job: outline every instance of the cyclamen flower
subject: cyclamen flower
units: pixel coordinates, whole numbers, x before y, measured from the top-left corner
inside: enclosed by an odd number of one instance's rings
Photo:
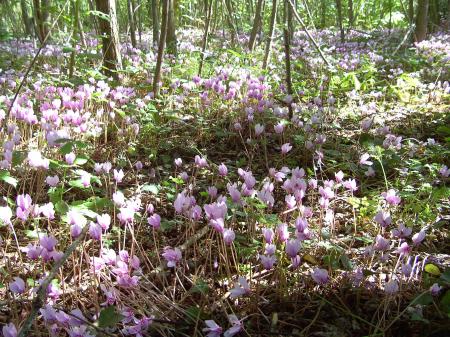
[[[411,251],[411,249],[407,242],[403,242],[399,248],[397,249],[397,253],[401,255],[408,255]]]
[[[196,166],[200,168],[204,168],[208,166],[207,160],[203,157],[201,157],[198,155],[196,155],[194,159],[195,161]]]
[[[370,166],[374,163],[373,162],[368,160],[370,157],[371,156],[367,153],[364,153],[360,158],[359,163],[361,165],[366,165]]]
[[[299,251],[301,246],[301,242],[299,240],[295,239],[292,239],[286,242],[286,254],[291,258],[295,258]]]
[[[54,175],[56,176],[47,176],[46,178],[46,182],[49,186],[53,187],[57,186],[60,180],[59,179],[58,175]]]
[[[340,172],[335,173],[335,179],[337,183],[341,183],[342,182],[344,177],[344,173],[342,171],[338,171]]]
[[[109,229],[111,221],[111,219],[110,215],[105,213],[106,214],[98,215],[97,216],[97,222],[101,227],[105,231]]]
[[[49,160],[42,157],[41,153],[37,150],[33,150],[28,153],[27,158],[29,165],[34,168],[41,168],[48,169],[49,167]]]
[[[281,242],[286,242],[289,238],[289,234],[288,227],[286,223],[282,223],[277,226],[277,230],[276,230],[278,238]]]
[[[264,126],[260,124],[256,124],[255,127],[255,135],[257,136],[261,135],[264,131],[265,127]]]
[[[390,241],[382,236],[381,235],[377,235],[373,248],[378,251],[384,251],[388,249],[390,245]]]
[[[264,268],[264,269],[268,270],[272,269],[275,263],[276,263],[276,259],[275,255],[260,255],[259,257]]]
[[[82,184],[85,188],[90,186],[91,182],[91,174],[85,171],[82,171],[81,174],[80,179]]]
[[[399,288],[398,282],[395,280],[391,280],[385,284],[385,286],[384,290],[386,294],[391,295],[392,295],[398,292]]]
[[[392,220],[390,216],[390,213],[381,211],[380,211],[375,215],[374,220],[383,227],[387,227],[391,224]]]
[[[279,134],[283,133],[284,129],[284,124],[281,122],[280,122],[274,126],[274,129],[275,133]]]
[[[252,291],[251,290],[247,281],[245,278],[240,276],[237,283],[235,283],[235,287],[234,288],[230,290],[230,298],[236,298],[246,294],[248,294]]]
[[[22,194],[17,196],[16,201],[17,206],[18,206],[16,210],[16,216],[23,221],[26,221],[32,209],[32,200],[29,194]]]
[[[180,167],[182,164],[182,160],[181,158],[177,158],[174,160],[174,164],[178,167]]]
[[[141,161],[137,161],[135,164],[136,171],[137,170],[139,171],[142,170],[143,166],[143,163]]]
[[[202,330],[204,333],[208,333],[206,335],[206,337],[220,337],[220,336],[222,333],[223,329],[213,320],[206,320],[205,323],[207,326],[207,328],[203,328]]]
[[[95,240],[100,240],[102,235],[102,227],[97,223],[91,222],[89,229],[89,235]]]
[[[164,249],[164,253],[161,255],[166,259],[167,263],[167,266],[170,268],[174,268],[177,264],[177,263],[181,261],[182,255],[181,251],[177,248],[173,249],[170,247],[165,247]]]
[[[114,181],[115,179],[116,183],[121,183],[124,177],[124,173],[122,169],[118,170],[118,172],[115,168],[113,171]]]
[[[74,164],[76,157],[75,153],[71,152],[65,155],[65,159],[66,163],[70,165]]]
[[[83,325],[79,326],[75,326],[70,328],[70,330],[68,330],[69,337],[96,337],[87,330],[87,326]]]
[[[160,215],[159,215],[155,213],[156,214],[154,214],[147,218],[149,225],[150,225],[155,229],[159,229],[161,225],[161,219]]]
[[[410,236],[412,232],[412,229],[408,227],[404,227],[406,226],[402,223],[400,223],[397,229],[392,230],[392,234],[394,237],[401,238],[405,238]]]
[[[238,319],[236,315],[232,314],[227,316],[230,322],[232,325],[232,327],[225,331],[224,336],[225,337],[231,337],[235,335],[241,331],[243,327],[242,324],[242,322]]]
[[[274,231],[270,228],[263,228],[262,231],[265,240],[268,244],[272,243],[274,236]]]
[[[328,274],[327,270],[318,268],[316,268],[311,275],[313,279],[317,284],[322,285],[326,284],[328,281]]]
[[[218,172],[220,176],[226,176],[228,174],[228,170],[225,164],[221,163],[218,168]]]
[[[425,239],[426,235],[425,231],[423,228],[421,231],[413,235],[412,240],[415,245],[417,245],[419,244]]]
[[[116,191],[118,192],[113,193],[112,197],[115,205],[119,207],[124,205],[125,203],[125,197],[121,191]]]
[[[436,296],[440,294],[439,293],[442,288],[441,286],[440,286],[436,283],[434,283],[430,288],[430,292],[432,296]]]
[[[0,224],[11,224],[11,219],[13,214],[11,208],[7,206],[2,206],[4,207],[0,207]]]
[[[18,277],[14,277],[14,282],[12,282],[9,284],[9,288],[12,293],[18,294],[22,294],[25,290],[25,283],[22,278]]]
[[[223,237],[225,244],[229,245],[233,242],[235,238],[235,234],[233,230],[231,229],[224,229],[223,232]]]
[[[393,206],[400,204],[401,200],[401,198],[400,197],[396,195],[396,191],[392,189],[390,189],[386,192],[383,192],[382,195],[388,204],[392,205]]]
[[[450,175],[450,168],[449,168],[445,165],[443,166],[439,169],[439,171],[440,175],[445,178],[448,178]]]
[[[286,143],[282,145],[281,150],[282,154],[286,154],[292,149],[292,145],[289,144],[291,143]]]
[[[357,191],[358,187],[355,179],[350,179],[343,182],[343,186],[350,191],[353,192]]]
[[[49,252],[53,251],[58,241],[52,236],[50,236],[50,237],[45,234],[40,237],[40,242],[41,246],[47,250]]]
[[[14,324],[13,323],[9,323],[9,324],[3,326],[2,331],[3,336],[6,337],[17,337],[18,333],[16,328]]]

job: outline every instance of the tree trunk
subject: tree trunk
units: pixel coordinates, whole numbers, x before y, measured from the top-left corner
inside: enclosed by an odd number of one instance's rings
[[[168,12],[167,23],[166,44],[167,52],[173,55],[177,55],[177,50],[176,27],[176,22],[175,9],[174,0],[169,0],[168,3]]]
[[[289,36],[289,43],[293,40],[294,28],[293,16],[293,12],[291,7],[289,4],[289,3],[284,4],[287,5],[287,21]],[[296,6],[296,0],[289,0],[292,1],[293,5]],[[290,1],[288,0],[287,0],[288,2]]]
[[[344,43],[345,41],[345,35],[343,26],[342,9],[342,1],[340,0],[336,0],[337,16],[338,25],[340,30],[340,37],[341,43]]]
[[[206,8],[206,13],[207,17],[206,18],[205,29],[203,38],[202,43],[202,48],[200,57],[200,62],[198,72],[198,76],[202,76],[201,75],[205,53],[207,47],[209,32],[210,23],[211,23],[213,4],[214,0],[205,0]]]
[[[415,39],[416,42],[420,42],[424,40],[426,38],[427,32],[427,25],[429,1],[427,0],[419,0],[418,3],[416,18]]]
[[[290,40],[290,36],[289,27],[288,23],[289,11],[293,12],[289,4],[289,0],[284,0],[284,20],[285,24],[283,30],[284,46],[285,62],[286,80],[287,94],[291,96],[293,95],[292,82],[291,73],[291,69]],[[288,107],[289,111],[289,119],[292,119],[293,113],[292,105],[289,103]]]
[[[322,29],[325,28],[326,24],[326,2],[325,0],[321,0],[321,27]]]
[[[84,32],[83,30],[83,26],[81,21],[79,13],[80,7],[80,0],[75,0],[74,7],[75,5],[74,12],[76,26],[76,30],[77,30],[80,37],[80,41],[82,46],[87,49],[87,45]]]
[[[234,24],[232,8],[231,4],[229,0],[224,0],[226,9],[226,18],[231,31],[231,36],[232,44],[234,44],[236,40],[237,30],[235,25]]]
[[[159,83],[161,79],[161,69],[163,56],[164,54],[165,44],[167,33],[168,20],[169,2],[170,0],[162,0],[162,14],[161,31],[161,35],[159,38],[158,52],[157,56],[157,60],[153,82],[153,91],[155,99],[159,94]]]
[[[121,59],[119,35],[117,20],[115,0],[96,0],[96,4],[97,10],[103,13],[109,19],[99,18],[99,29],[102,36],[102,43],[103,61],[104,71],[107,76],[111,76],[115,79],[118,80],[118,75],[117,71],[121,69]]]
[[[137,48],[136,33],[134,16],[134,9],[133,4],[131,0],[127,0],[127,9],[128,19],[130,31],[131,43],[133,48]]]
[[[159,27],[159,11],[158,0],[151,0],[151,7],[152,27],[153,43],[154,45],[158,45],[159,41],[160,28]]]
[[[35,21],[36,33],[41,44],[42,44],[47,37],[48,31],[47,21],[48,19],[48,0],[33,0],[34,8],[34,15]]]
[[[263,65],[263,69],[266,69],[270,61],[270,56],[272,43],[274,36],[274,31],[277,14],[277,0],[272,0],[272,8],[270,20],[270,25],[266,43],[265,50]]]
[[[409,0],[408,7],[408,11],[409,21],[411,25],[414,21],[414,0]]]
[[[353,5],[353,0],[348,0],[348,13],[349,23],[349,27],[353,27],[354,16]]]
[[[32,25],[32,19],[29,15],[28,12],[28,8],[27,4],[25,0],[20,0],[22,18],[24,25],[24,31],[26,36],[32,36],[33,32]]]
[[[261,15],[262,9],[263,0],[258,0],[252,29],[249,42],[248,47],[250,51],[253,51],[255,45],[257,34],[262,23],[262,19]]]
[[[439,26],[440,22],[439,11],[439,1],[437,0],[430,0],[429,5],[429,13],[430,23],[429,21],[430,31],[432,32],[436,31],[436,30]]]

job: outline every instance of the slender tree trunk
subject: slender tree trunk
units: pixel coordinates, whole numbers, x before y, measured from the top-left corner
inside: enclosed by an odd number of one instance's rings
[[[48,0],[33,0],[34,8],[34,14],[36,31],[38,38],[42,44],[47,36],[48,30],[47,24],[48,16]]]
[[[99,18],[99,27],[102,38],[102,47],[104,71],[107,76],[111,76],[117,80],[118,79],[118,75],[117,71],[121,69],[121,59],[119,35],[119,31],[117,22],[116,7],[115,0],[96,0],[96,4],[97,10],[103,13],[109,19]]]
[[[91,14],[91,16],[90,21],[91,19],[94,24],[94,28],[96,33],[96,35],[100,35],[100,30],[98,20],[96,15]],[[93,0],[88,0],[88,3],[90,11],[95,11],[96,9],[95,5],[94,4]]]
[[[28,7],[26,1],[27,0],[20,0],[21,10],[22,18],[24,25],[24,31],[26,36],[32,36],[33,32],[32,25],[32,19],[29,15],[28,11]]]
[[[161,31],[161,35],[159,38],[158,52],[157,56],[157,60],[153,82],[153,91],[155,99],[159,94],[159,83],[161,79],[161,69],[163,56],[164,54],[165,44],[167,33],[168,20],[169,2],[170,0],[162,0],[162,14]]]
[[[322,29],[325,28],[326,24],[326,2],[325,0],[321,0],[321,27]]]
[[[75,2],[74,7],[75,5],[74,11],[75,21],[77,30],[80,37],[80,41],[83,47],[87,49],[87,45],[84,32],[83,30],[83,26],[81,21],[79,13],[80,7],[80,0],[75,0]]]
[[[237,29],[234,23],[232,7],[230,1],[231,0],[224,0],[226,9],[226,15],[225,13],[231,32],[232,36],[232,44],[234,44],[236,40],[237,30]]]
[[[293,13],[291,6],[290,7],[289,3],[285,3],[285,4],[287,7],[287,22],[289,34],[289,41],[290,43],[293,39],[294,30]],[[296,5],[296,0],[291,0],[294,5],[295,7]]]
[[[173,55],[177,55],[177,49],[176,28],[176,20],[175,9],[174,0],[170,0],[168,1],[169,5],[168,10],[166,43],[167,52]]]
[[[134,9],[133,4],[131,0],[127,0],[127,10],[129,27],[130,31],[131,43],[133,48],[136,48],[137,46],[136,35],[135,27],[134,14]]]
[[[207,17],[206,18],[205,29],[202,42],[202,48],[200,58],[200,62],[198,72],[198,76],[201,76],[202,69],[203,67],[203,63],[207,46],[209,33],[209,29],[211,21],[212,15],[213,6],[213,2],[215,2],[215,0],[205,0],[206,8],[206,13]]]
[[[287,94],[291,96],[293,95],[292,83],[291,72],[291,65],[290,42],[290,35],[288,21],[290,5],[289,4],[289,0],[284,0],[284,20],[285,24],[283,30],[284,45],[285,63],[286,80]],[[291,104],[288,105],[289,113],[289,118],[292,119],[293,115],[293,110]]]
[[[274,36],[274,31],[277,14],[277,0],[272,0],[272,9],[271,13],[269,30],[266,43],[263,64],[263,69],[266,69],[270,61],[270,56],[272,43]]]
[[[142,3],[139,3],[136,7],[136,4],[134,0],[133,1],[133,7],[135,10],[135,18],[137,18],[137,20],[134,20],[138,22],[137,27],[138,27],[139,43],[142,43],[142,32],[143,28],[142,21]]]
[[[341,43],[344,43],[345,41],[345,35],[343,26],[342,9],[342,1],[340,0],[336,0],[337,16],[338,25],[340,30],[340,37]]]
[[[258,0],[257,3],[256,9],[252,30],[250,36],[248,47],[250,51],[253,51],[255,45],[257,34],[262,23],[262,19],[261,14],[262,10],[263,0]]]
[[[159,27],[159,11],[158,0],[150,0],[151,2],[151,7],[152,27],[153,43],[154,45],[158,45],[159,41],[160,28]]]
[[[349,23],[349,27],[353,27],[354,18],[353,1],[354,0],[348,0],[348,13]]]
[[[416,18],[415,39],[416,42],[420,42],[424,40],[426,38],[427,32],[428,10],[429,5],[429,1],[427,0],[419,0],[418,3]]]
[[[439,1],[437,0],[430,0],[429,5],[429,21],[430,31],[432,32],[436,31],[436,28],[439,27],[440,22],[439,13]]]
[[[409,0],[408,5],[408,11],[409,21],[411,25],[414,21],[414,0]]]

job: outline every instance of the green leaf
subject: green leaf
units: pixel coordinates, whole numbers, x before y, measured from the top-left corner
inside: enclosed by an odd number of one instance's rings
[[[159,192],[160,186],[155,184],[146,184],[142,186],[141,191],[144,192],[149,192],[155,195],[157,195]]]
[[[6,170],[0,170],[0,180],[15,187],[17,186],[18,180],[10,175],[10,172]]]
[[[416,305],[416,304],[423,305],[427,305],[432,303],[433,302],[433,298],[430,293],[424,293],[415,298],[412,303]]]
[[[434,276],[440,276],[441,272],[437,266],[433,264],[427,264],[424,269],[425,269],[426,272]]]
[[[444,282],[449,283],[450,283],[450,268],[447,268],[440,276],[440,280],[441,278]]]
[[[98,321],[98,326],[102,328],[111,327],[113,327],[117,324],[123,319],[123,316],[119,313],[117,311],[115,306],[110,306],[108,307],[103,309],[100,313]]]
[[[442,308],[447,315],[450,315],[450,290],[447,290],[443,297],[441,298],[440,303],[441,308]]]
[[[190,290],[190,292],[194,293],[198,293],[205,294],[209,291],[209,288],[206,282],[200,279],[196,281],[196,283]]]
[[[75,165],[81,165],[79,166],[83,165],[88,162],[89,158],[87,156],[83,155],[78,155],[80,156],[77,156],[74,162]]]
[[[63,215],[67,213],[69,209],[69,206],[65,201],[61,200],[55,204],[55,208],[56,212],[57,212],[61,215]]]

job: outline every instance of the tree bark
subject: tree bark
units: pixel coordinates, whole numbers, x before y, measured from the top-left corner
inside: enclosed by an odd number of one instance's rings
[[[348,10],[349,26],[352,27],[353,27],[354,18],[353,1],[354,0],[348,0]]]
[[[153,88],[154,98],[158,97],[159,93],[159,83],[161,79],[161,69],[163,56],[164,54],[165,44],[167,33],[168,20],[169,2],[170,0],[162,0],[162,14],[161,31],[161,35],[159,38],[158,52],[157,56],[157,60],[153,82]]]
[[[159,40],[160,29],[159,24],[159,11],[158,0],[150,0],[151,2],[151,8],[152,26],[153,44],[158,46]]]
[[[336,0],[337,16],[338,25],[340,30],[340,37],[341,43],[344,43],[345,41],[345,35],[343,26],[342,9],[342,1],[340,0]]]
[[[262,16],[261,16],[263,0],[258,0],[256,8],[255,16],[254,18],[252,30],[250,36],[248,47],[250,51],[253,51],[255,45],[257,34],[262,23]]]
[[[173,55],[177,55],[177,49],[176,26],[176,20],[175,9],[174,0],[169,0],[168,3],[168,12],[167,23],[166,44],[167,52]]]
[[[291,66],[290,43],[290,35],[288,21],[289,11],[291,6],[289,4],[289,0],[284,0],[284,18],[285,24],[283,30],[284,45],[285,63],[286,80],[287,94],[291,96],[293,95],[292,83],[291,70]],[[291,104],[288,105],[289,113],[289,119],[292,119],[293,115],[293,110]]]
[[[102,43],[103,61],[104,71],[107,76],[111,76],[115,79],[118,80],[118,75],[117,71],[121,69],[121,59],[119,35],[117,20],[115,0],[96,0],[96,9],[104,14],[110,19],[99,18],[99,29],[102,36]]]
[[[209,33],[209,29],[211,21],[212,16],[213,2],[216,0],[205,0],[206,8],[206,13],[207,17],[206,18],[205,29],[203,38],[202,43],[202,47],[198,72],[198,76],[201,76],[203,65],[204,58],[207,46]]]
[[[134,7],[133,4],[131,0],[127,0],[127,9],[128,19],[130,31],[131,43],[133,48],[137,48],[136,31],[134,11]]]
[[[34,8],[34,15],[35,21],[36,33],[41,44],[42,44],[47,37],[48,31],[48,7],[49,5],[48,0],[33,0]]]
[[[415,39],[416,42],[420,42],[424,40],[426,38],[427,32],[428,10],[429,5],[429,1],[427,0],[419,0],[418,3],[416,18]]]
[[[409,0],[408,7],[408,12],[409,20],[411,24],[414,22],[414,0]]]
[[[87,45],[84,32],[83,30],[83,26],[81,21],[79,13],[80,7],[80,0],[75,0],[74,7],[75,5],[74,12],[74,13],[76,25],[77,30],[80,37],[80,41],[82,46],[87,49]]]
[[[24,0],[20,0],[21,10],[22,18],[24,25],[24,31],[26,36],[32,36],[33,32],[32,25],[32,19],[29,15],[28,11],[28,7],[26,1]]]
[[[321,0],[321,28],[325,28],[326,24],[326,2],[325,0]]]
[[[272,8],[270,20],[270,25],[265,48],[265,51],[263,63],[263,69],[266,69],[270,61],[270,56],[272,43],[274,36],[274,31],[277,14],[277,0],[272,0]]]

